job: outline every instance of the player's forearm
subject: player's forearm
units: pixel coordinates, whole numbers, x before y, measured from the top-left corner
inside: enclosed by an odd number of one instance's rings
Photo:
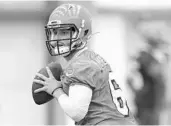
[[[57,89],[53,94],[53,95],[58,101],[61,107],[67,115],[73,119],[75,121],[81,121],[79,120],[83,119],[87,112],[85,108],[89,107],[85,105],[86,106],[79,106],[79,104],[75,102],[73,101],[75,100],[71,100],[73,99],[67,96],[69,95],[66,95],[62,89]]]
[[[58,88],[58,89],[54,91],[53,95],[57,100],[61,95],[65,94],[62,88]]]

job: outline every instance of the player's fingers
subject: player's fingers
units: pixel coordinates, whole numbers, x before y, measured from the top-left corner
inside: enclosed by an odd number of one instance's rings
[[[44,86],[47,85],[45,81],[34,79],[33,82],[44,85]]]
[[[49,77],[54,78],[54,77],[50,69],[48,68],[50,67],[46,67],[47,72],[49,76]]]
[[[41,79],[45,80],[49,79],[47,77],[39,73],[36,73],[36,76],[40,77]]]
[[[43,86],[45,87],[40,88],[35,90],[34,93],[37,93],[42,91],[46,91],[47,89],[47,87]]]

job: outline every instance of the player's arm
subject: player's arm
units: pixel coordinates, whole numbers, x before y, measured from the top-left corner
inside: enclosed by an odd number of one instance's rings
[[[84,118],[87,113],[92,97],[92,93],[94,89],[98,79],[97,79],[100,73],[100,69],[94,63],[85,61],[76,61],[78,62],[74,63],[74,73],[67,78],[70,78],[70,81],[67,82],[73,82],[68,84],[69,86],[69,91],[68,95],[64,94],[64,92],[60,89],[56,90],[53,95],[57,98],[59,103],[63,109],[66,113],[68,115],[74,120],[77,122]]]
[[[54,96],[59,102],[59,103],[67,115],[69,115],[73,120],[78,121],[79,121],[84,118],[88,110],[89,105],[91,100],[92,95],[92,91],[95,87],[97,78],[100,72],[101,71],[96,69],[98,68],[93,64],[80,61],[81,62],[75,63],[75,69],[73,74],[68,77],[73,81],[69,81],[68,85],[70,85],[69,88],[69,95],[65,94],[60,86],[61,84],[61,82],[56,81],[53,76],[50,70],[47,67],[47,73],[48,71],[49,78],[46,77],[42,75],[40,77],[39,73],[38,76],[44,80],[44,81],[37,80],[40,81],[34,80],[34,81],[43,85],[45,85],[41,88],[34,91],[36,92],[45,91],[50,94]]]
[[[58,101],[60,105],[66,114],[70,117],[75,121],[77,122],[84,118],[88,111],[89,106],[92,96],[92,89],[87,86],[76,84],[75,85],[71,85],[69,89],[69,95],[66,95],[61,88],[57,89],[53,94],[53,95]]]

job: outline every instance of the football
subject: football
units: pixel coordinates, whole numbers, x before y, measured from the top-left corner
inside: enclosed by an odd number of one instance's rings
[[[43,85],[33,82],[32,85],[32,95],[35,103],[39,105],[46,103],[54,98],[52,97],[54,96],[52,96],[46,92],[44,91],[36,93],[34,93],[35,90],[39,88],[43,87]],[[53,62],[47,65],[50,69],[54,76],[56,80],[60,81],[60,75],[62,71],[62,68],[60,64],[56,62]],[[49,77],[47,71],[45,67],[41,69],[40,68],[39,73],[45,75],[47,77]],[[36,79],[42,79],[37,76],[33,77]]]

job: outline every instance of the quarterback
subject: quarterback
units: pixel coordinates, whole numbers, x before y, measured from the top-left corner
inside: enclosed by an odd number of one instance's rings
[[[49,52],[52,56],[62,56],[67,60],[67,65],[63,69],[61,76],[61,81],[57,81],[53,76],[52,73],[48,67],[46,67],[49,77],[46,77],[39,73],[35,74],[45,81],[37,80],[36,79],[33,81],[43,85],[43,87],[36,90],[35,89],[35,93],[45,91],[54,97],[59,103],[64,112],[70,117],[74,120],[76,125],[132,125],[136,124],[135,120],[128,107],[126,99],[122,96],[122,91],[112,75],[112,71],[109,64],[100,56],[91,50],[87,46],[87,42],[92,34],[91,17],[90,13],[83,7],[79,5],[75,4],[62,4],[53,11],[50,16],[47,25],[45,26],[45,30],[47,38],[46,44]]]

